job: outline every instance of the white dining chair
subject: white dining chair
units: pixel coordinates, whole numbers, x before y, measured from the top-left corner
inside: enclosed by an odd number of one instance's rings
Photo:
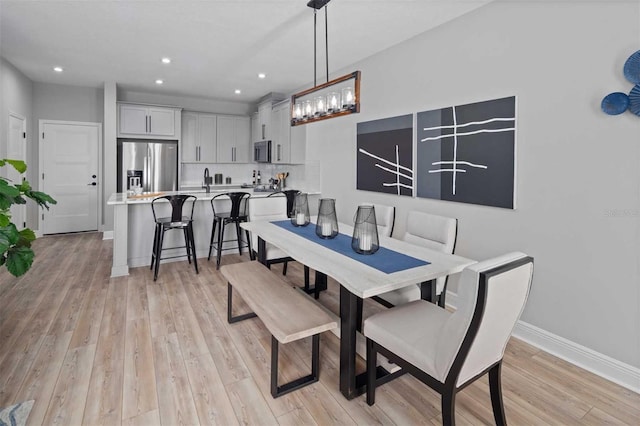
[[[501,387],[501,365],[507,343],[525,305],[531,286],[533,271],[533,259],[522,253],[514,252],[469,266],[462,272],[458,293],[458,306],[454,313],[423,300],[419,300],[378,313],[365,320],[363,332],[366,338],[367,357],[367,404],[374,405],[376,386],[386,382],[383,378],[376,380],[376,368],[377,352],[392,360],[403,369],[394,376],[407,372],[441,394],[442,419],[443,425],[455,425],[455,401],[457,392],[488,372],[492,407],[496,425],[506,424]]]
[[[391,237],[393,232],[395,220],[395,207],[379,204],[373,204],[375,211],[377,225],[378,231],[379,236]]]
[[[248,216],[250,221],[265,221],[288,220],[287,209],[287,198],[283,195],[263,198],[250,198],[248,201],[249,212]],[[266,266],[270,268],[271,264],[284,263],[283,270],[283,275],[286,275],[287,262],[294,260],[276,246],[266,243]],[[258,237],[252,233],[250,238],[252,259],[256,258],[258,247]]]
[[[448,254],[452,254],[454,250],[457,236],[457,219],[412,210],[408,215],[406,232],[402,238],[406,242],[432,249]],[[389,292],[376,296],[375,300],[388,307],[399,305],[420,299],[420,283]],[[436,279],[436,288],[437,302],[439,306],[445,307],[446,290],[448,277],[441,277]]]

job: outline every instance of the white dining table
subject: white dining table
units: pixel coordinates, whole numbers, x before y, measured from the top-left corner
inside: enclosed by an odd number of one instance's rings
[[[322,238],[317,237],[317,241],[301,236],[274,223],[266,221],[243,222],[240,226],[258,236],[258,261],[266,262],[261,254],[265,252],[264,247],[266,243],[276,246],[292,258],[322,274],[330,277],[340,284],[340,390],[347,399],[351,399],[361,394],[366,390],[364,373],[356,374],[356,334],[360,326],[362,311],[362,300],[410,285],[421,284],[422,299],[435,301],[435,279],[460,272],[476,261],[459,256],[447,254],[408,243],[394,238],[380,237],[379,242],[381,247],[428,262],[428,264],[417,266],[391,273],[387,273],[319,244]],[[350,225],[339,223],[340,233],[350,236],[353,229]],[[315,228],[315,223],[307,225]],[[379,375],[388,374],[384,370]]]

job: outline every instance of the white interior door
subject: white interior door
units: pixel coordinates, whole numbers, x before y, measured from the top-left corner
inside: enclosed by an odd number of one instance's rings
[[[42,210],[41,230],[43,234],[49,234],[98,230],[98,203],[99,149],[101,137],[101,125],[96,123],[73,123],[41,121],[39,135],[40,143],[42,191],[50,195],[57,201],[57,205],[52,205],[49,210]]]
[[[10,159],[26,161],[26,122],[25,118],[9,112],[8,139],[7,158]],[[26,205],[13,205],[10,209],[10,213],[12,218],[12,222],[20,229],[26,228]],[[20,175],[12,166],[7,167],[7,178],[11,180],[13,184],[18,184],[24,179],[24,175]]]

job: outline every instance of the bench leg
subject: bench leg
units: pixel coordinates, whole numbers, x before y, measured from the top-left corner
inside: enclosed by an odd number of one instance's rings
[[[317,382],[319,378],[319,350],[320,334],[316,334],[312,336],[312,371],[310,375],[297,379],[285,384],[278,386],[277,382],[278,376],[278,340],[272,336],[271,365],[271,393],[274,399],[313,383]]]
[[[258,316],[253,312],[252,312],[236,316],[232,316],[232,287],[230,283],[228,283],[228,306],[227,313],[228,323],[233,323],[241,321],[247,319],[252,318]]]

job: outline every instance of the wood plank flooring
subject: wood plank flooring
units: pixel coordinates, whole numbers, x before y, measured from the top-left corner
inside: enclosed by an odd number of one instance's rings
[[[28,424],[95,425],[176,425],[180,424],[259,425],[386,425],[441,424],[439,396],[408,375],[378,388],[375,406],[369,407],[362,396],[348,402],[338,391],[339,340],[331,333],[321,335],[320,382],[277,399],[270,396],[270,335],[257,318],[230,325],[226,321],[226,284],[212,262],[201,259],[199,276],[186,261],[162,264],[157,282],[147,268],[133,268],[129,277],[110,278],[112,242],[101,240],[102,234],[88,233],[39,238],[35,243],[36,259],[31,272],[20,278],[11,277],[3,267],[0,272],[0,407],[31,399],[35,400]],[[502,379],[507,418],[513,425],[563,425],[640,424],[640,396],[513,338],[507,348]],[[457,422],[463,425],[493,424],[487,379],[482,379],[461,392],[457,399]],[[286,382],[309,372],[311,339],[280,346],[280,380]],[[337,307],[337,284],[329,280],[329,290],[321,295],[321,302],[334,311]],[[302,266],[294,262],[289,265],[288,281],[302,283]],[[247,256],[226,255],[223,264],[249,260]],[[234,308],[240,313],[244,307],[240,297],[234,297]],[[367,312],[380,307],[365,303]],[[358,368],[364,370],[364,363],[359,360]]]

